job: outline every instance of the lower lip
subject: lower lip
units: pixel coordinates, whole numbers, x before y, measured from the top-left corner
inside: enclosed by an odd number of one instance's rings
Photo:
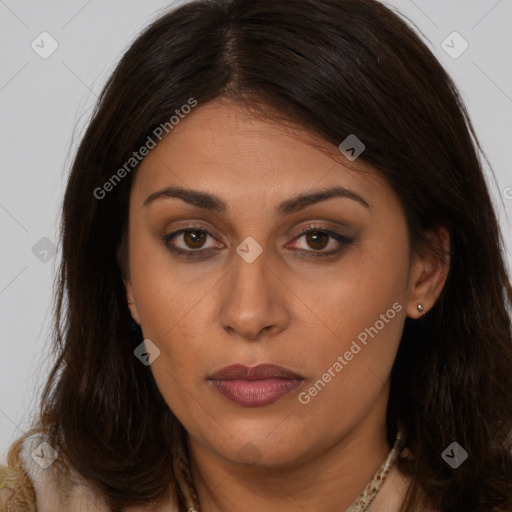
[[[238,405],[246,407],[259,407],[271,404],[293,391],[301,384],[302,380],[290,379],[269,378],[264,380],[254,380],[250,381],[242,380],[215,380],[211,381],[217,391],[231,401]]]

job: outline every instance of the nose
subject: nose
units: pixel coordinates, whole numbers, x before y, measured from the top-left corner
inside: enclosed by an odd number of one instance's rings
[[[223,288],[222,293],[223,299],[219,313],[222,327],[232,336],[245,340],[256,341],[275,336],[287,328],[289,320],[289,313],[287,307],[287,297],[290,291],[270,265],[265,251],[255,260],[249,263],[237,254],[234,255],[233,268],[225,277],[222,284]]]

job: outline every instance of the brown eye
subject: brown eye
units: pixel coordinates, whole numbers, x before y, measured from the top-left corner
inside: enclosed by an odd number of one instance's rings
[[[330,236],[326,232],[320,231],[311,231],[306,234],[306,240],[310,247],[316,250],[320,250],[326,247],[328,243]]]
[[[200,249],[203,244],[206,238],[206,234],[204,231],[196,230],[190,230],[183,233],[183,239],[185,243],[189,248],[194,249]]]
[[[209,232],[201,228],[188,227],[163,236],[162,240],[164,244],[171,252],[180,257],[201,259],[206,257],[208,252],[219,249],[218,244],[212,243],[215,240]],[[209,237],[211,239],[210,246],[206,245],[208,242]]]

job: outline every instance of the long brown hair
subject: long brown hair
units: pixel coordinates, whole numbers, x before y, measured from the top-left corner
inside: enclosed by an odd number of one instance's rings
[[[356,134],[367,147],[361,158],[385,177],[402,201],[414,249],[426,244],[425,230],[439,223],[451,232],[450,271],[443,293],[431,311],[420,320],[407,319],[391,378],[391,391],[387,414],[387,437],[391,446],[401,423],[415,462],[398,466],[413,478],[403,511],[424,510],[479,512],[512,510],[512,338],[509,312],[512,290],[504,263],[501,237],[481,165],[482,151],[454,83],[415,32],[397,15],[375,0],[197,0],[163,14],[141,33],[124,55],[106,85],[74,159],[64,199],[62,221],[62,263],[56,289],[55,363],[44,392],[38,425],[48,433],[50,443],[60,448],[68,464],[97,488],[112,510],[163,499],[175,479],[172,456],[183,437],[183,429],[161,396],[151,372],[134,357],[133,350],[142,340],[140,329],[133,332],[122,279],[126,253],[126,228],[130,188],[137,166],[123,174],[101,199],[96,193],[131,157],[155,130],[193,97],[200,105],[225,96],[277,121],[289,120],[337,146],[348,134]],[[459,468],[453,469],[442,459],[443,450],[456,440],[470,456]],[[177,489],[177,498],[184,511],[184,499]]]

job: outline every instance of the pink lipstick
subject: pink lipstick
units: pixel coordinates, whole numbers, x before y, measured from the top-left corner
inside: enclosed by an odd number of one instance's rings
[[[283,367],[271,364],[262,364],[252,367],[239,364],[224,367],[207,378],[219,393],[232,402],[243,407],[260,407],[271,404],[290,393],[298,387],[304,379],[302,376]]]

